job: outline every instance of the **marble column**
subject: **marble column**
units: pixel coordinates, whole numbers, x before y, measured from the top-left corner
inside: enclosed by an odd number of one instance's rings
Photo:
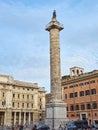
[[[29,111],[29,121],[28,119],[29,123],[30,125],[31,117],[31,113]]]
[[[21,112],[19,112],[19,124],[21,124]]]
[[[51,99],[49,104],[46,104],[46,122],[49,126],[50,124],[50,129],[58,129],[60,124],[61,124],[65,125],[64,124],[67,120],[66,102],[65,104],[62,99],[62,95],[61,78],[61,73],[60,56],[60,31],[64,28],[63,25],[62,25],[57,21],[56,16],[56,10],[55,12],[54,10],[52,19],[46,27],[45,29],[48,31],[49,31],[50,35],[50,73],[51,89]]]
[[[16,112],[14,112],[14,126],[16,123]]]
[[[4,124],[6,124],[6,111],[4,114]]]
[[[24,111],[24,120],[23,122],[25,125],[26,121],[26,113]]]

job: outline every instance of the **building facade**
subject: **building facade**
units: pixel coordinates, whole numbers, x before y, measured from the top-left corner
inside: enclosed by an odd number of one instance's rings
[[[62,85],[63,99],[67,104],[67,115],[69,120],[76,120],[81,119],[79,120],[86,119],[88,120],[88,123],[93,123],[91,122],[98,123],[98,70],[95,70],[91,72],[86,73],[82,72],[85,70],[83,68],[75,67],[74,67],[70,69],[70,75],[63,76],[62,79]]]
[[[23,123],[22,124],[28,123],[27,124],[33,123],[37,123],[41,121],[44,121],[45,117],[45,92],[46,92],[44,87],[39,87],[37,83],[31,83],[14,80],[12,76],[2,75],[0,75],[0,125],[5,124],[9,126],[12,125],[19,124]]]

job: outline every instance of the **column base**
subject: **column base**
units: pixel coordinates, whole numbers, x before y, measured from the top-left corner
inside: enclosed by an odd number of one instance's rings
[[[67,117],[67,111],[66,110],[67,104],[62,102],[61,103],[59,102],[60,103],[55,102],[57,103],[53,102],[52,104],[52,102],[46,105],[46,118],[45,122],[50,128],[50,129],[54,130],[53,129],[57,130],[59,128],[60,124],[64,127],[66,124],[68,120]]]

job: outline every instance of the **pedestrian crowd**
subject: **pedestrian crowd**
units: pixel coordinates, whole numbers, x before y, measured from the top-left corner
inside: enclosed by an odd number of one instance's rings
[[[22,124],[19,124],[21,125],[16,124],[16,125],[9,126],[5,125],[0,126],[0,130],[33,130],[33,127],[34,127],[36,126],[34,125],[35,126],[31,125],[33,124],[29,125],[24,124],[26,125]],[[35,128],[34,130],[36,130]]]
[[[43,130],[43,129],[40,128],[40,129],[38,129],[38,126],[36,124],[33,125],[33,124],[32,125],[29,125],[29,126],[25,124],[24,126],[22,123],[21,125],[15,125],[15,126],[11,126],[10,128],[9,126],[6,125],[3,125],[0,127],[0,130]],[[67,123],[66,125],[62,126],[60,123],[58,130],[73,130],[73,129],[68,129]],[[96,128],[95,127],[94,124],[88,125],[88,128],[86,130],[96,130]],[[44,127],[44,130],[49,130],[50,129],[49,127],[45,129]],[[48,128],[49,128],[49,129]],[[75,130],[75,129],[74,130]],[[80,130],[80,129],[79,129]],[[84,130],[84,129],[83,129]]]

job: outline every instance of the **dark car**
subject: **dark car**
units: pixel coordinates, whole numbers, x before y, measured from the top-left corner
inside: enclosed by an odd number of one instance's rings
[[[38,127],[37,130],[49,130],[50,129],[48,125],[42,125]]]
[[[68,122],[67,129],[68,130],[76,130],[77,128],[75,124],[74,126],[74,124],[70,122],[69,124]]]
[[[87,129],[88,127],[88,122],[85,120],[79,120],[75,121],[70,121],[68,124],[68,128],[67,126],[68,130],[74,130],[72,129],[76,130],[82,128],[83,129]]]

